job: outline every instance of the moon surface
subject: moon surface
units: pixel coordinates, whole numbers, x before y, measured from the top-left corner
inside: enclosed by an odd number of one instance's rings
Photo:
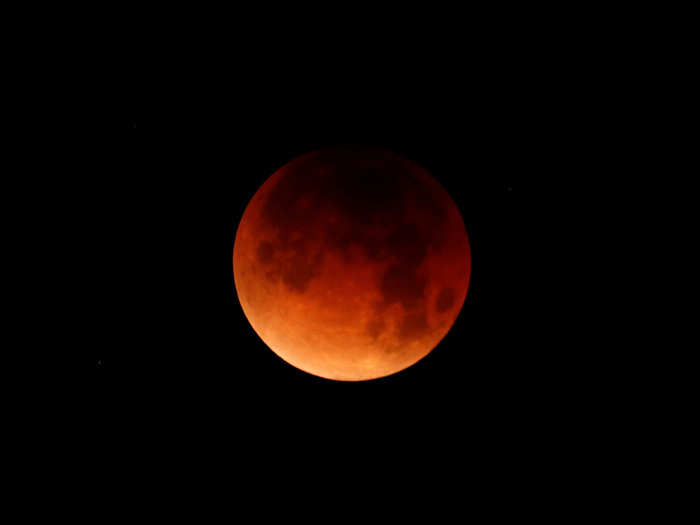
[[[257,334],[280,358],[308,373],[333,380],[360,381],[387,376],[407,368],[426,356],[448,334],[466,299],[471,267],[470,247],[464,223],[458,209],[444,188],[425,169],[398,155],[373,148],[347,147],[316,151],[294,159],[274,173],[251,198],[237,229],[233,254],[234,282],[242,309]]]

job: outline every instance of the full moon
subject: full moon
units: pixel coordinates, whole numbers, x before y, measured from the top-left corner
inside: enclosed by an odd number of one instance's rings
[[[416,363],[432,351],[450,330],[464,303],[468,289],[471,266],[470,244],[461,214],[444,188],[425,169],[397,154],[371,148],[347,147],[316,151],[296,158],[278,170],[258,189],[245,210],[236,233],[233,254],[234,283],[242,309],[256,333],[282,359],[305,372],[328,379],[344,381],[362,381],[394,374]]]

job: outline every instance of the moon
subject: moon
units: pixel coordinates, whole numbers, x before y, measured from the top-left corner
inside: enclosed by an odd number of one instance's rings
[[[280,358],[297,368],[314,375],[338,381],[363,381],[391,375],[412,365],[430,353],[451,329],[467,296],[471,267],[471,254],[467,232],[459,210],[445,189],[424,169],[400,155],[374,148],[342,147],[315,151],[297,158],[280,168],[259,188],[244,211],[236,233],[233,254],[234,285],[244,314],[257,334]]]

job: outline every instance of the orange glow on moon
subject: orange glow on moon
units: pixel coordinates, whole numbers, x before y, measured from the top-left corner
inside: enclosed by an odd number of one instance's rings
[[[470,248],[466,229],[457,207],[442,186],[422,168],[398,155],[375,149],[352,147],[317,151],[295,159],[274,173],[254,195],[243,215],[236,234],[233,255],[234,281],[240,304],[253,329],[278,356],[299,369],[331,380],[360,381],[391,375],[410,366],[426,356],[449,332],[466,298],[471,266]]]

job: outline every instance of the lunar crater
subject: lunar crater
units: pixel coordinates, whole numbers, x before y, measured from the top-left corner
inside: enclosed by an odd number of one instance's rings
[[[456,299],[454,290],[451,288],[443,288],[440,292],[436,299],[436,311],[441,314],[450,310],[454,304]]]
[[[268,241],[261,241],[258,245],[257,256],[258,254],[258,260],[263,264],[271,264],[274,260],[274,254],[275,250],[273,244]]]
[[[424,296],[427,279],[425,277],[418,274],[414,266],[403,264],[394,264],[385,271],[382,277],[380,288],[384,304],[389,305],[396,303],[400,303],[407,309],[420,302]]]

